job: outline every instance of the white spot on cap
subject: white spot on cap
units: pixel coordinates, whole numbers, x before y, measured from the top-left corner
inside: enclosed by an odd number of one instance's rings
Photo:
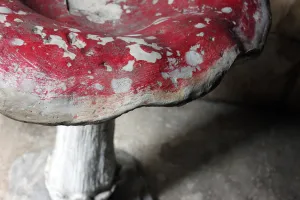
[[[202,32],[198,34],[195,36],[203,37],[204,36],[204,32]]]
[[[47,37],[46,36],[46,35],[47,34],[43,33],[43,29],[45,29],[41,26],[35,26],[33,29],[33,31],[34,33],[39,35],[43,38]]]
[[[199,23],[194,26],[197,28],[202,28],[206,27],[206,25],[202,23]]]
[[[125,93],[129,91],[130,91],[130,89],[132,84],[132,80],[129,78],[122,78],[120,79],[113,79],[111,83],[112,89],[113,89],[115,93]]]
[[[232,12],[232,8],[230,7],[225,7],[220,10],[224,13],[231,13]]]
[[[161,59],[163,57],[157,52],[153,51],[150,53],[146,52],[141,48],[139,44],[134,44],[127,47],[130,48],[130,54],[137,60],[141,60],[146,61],[151,63],[155,63],[157,59]]]
[[[80,30],[73,28],[69,28],[70,31],[75,32],[82,32]]]
[[[174,0],[168,0],[168,4],[171,5],[169,4],[173,4]]]
[[[0,6],[0,13],[8,14],[13,12],[12,11],[12,10],[6,7],[4,7]]]
[[[24,45],[24,41],[22,39],[16,38],[12,40],[11,43],[12,45],[16,46],[20,46]]]
[[[133,60],[132,60],[128,61],[128,62],[122,69],[122,70],[130,72],[133,71],[135,61]]]
[[[24,21],[18,18],[15,18],[14,21],[17,22],[21,23],[24,22]]]
[[[100,85],[102,84],[97,83],[93,85],[94,88],[101,91],[104,89],[104,86]]]
[[[76,33],[70,32],[68,35],[69,38],[71,42],[71,45],[76,46],[76,47],[81,49],[85,47],[86,45],[87,44],[83,41],[79,39],[78,38],[78,34]]]
[[[7,15],[0,14],[0,21],[1,23],[5,23],[6,21],[6,19]]]
[[[202,63],[203,63],[203,59],[202,55],[201,55],[195,51],[188,51],[185,56],[186,61],[188,65],[192,66],[196,66]]]
[[[6,21],[4,26],[6,27],[10,27],[11,25],[11,23],[7,22]]]
[[[27,15],[27,13],[21,10],[16,13],[19,15]]]

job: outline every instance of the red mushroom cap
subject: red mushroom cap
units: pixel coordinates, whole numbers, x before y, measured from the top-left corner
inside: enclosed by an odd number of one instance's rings
[[[110,1],[103,5],[102,11],[92,15],[80,10],[71,15],[64,0],[0,0],[0,113],[20,121],[46,124],[78,124],[100,122],[114,118],[137,107],[146,106],[165,106],[176,105],[197,98],[211,90],[215,83],[230,67],[238,57],[263,48],[270,25],[269,1],[265,0],[196,0],[192,1],[172,0],[124,0],[117,4]],[[114,7],[115,15],[104,14],[110,9],[109,5]]]

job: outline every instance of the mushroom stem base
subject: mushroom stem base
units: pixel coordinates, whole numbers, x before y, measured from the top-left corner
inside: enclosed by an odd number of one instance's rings
[[[9,192],[6,200],[51,200],[49,193],[45,185],[45,175],[44,177],[45,166],[49,155],[52,151],[52,149],[48,149],[40,152],[24,154],[14,162],[10,170],[9,185]],[[153,200],[155,199],[150,191],[141,168],[141,165],[130,155],[122,151],[116,150],[116,157],[119,166],[116,175],[114,185],[111,190],[112,192],[110,196],[109,191],[102,193],[93,198],[87,200]],[[81,200],[80,198],[75,200]]]

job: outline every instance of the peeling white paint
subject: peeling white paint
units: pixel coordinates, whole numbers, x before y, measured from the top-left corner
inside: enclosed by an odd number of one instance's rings
[[[0,14],[0,23],[5,23],[6,21],[6,19],[7,15]]]
[[[226,13],[228,14],[232,12],[232,8],[230,7],[225,7],[221,9],[221,12]]]
[[[198,52],[194,51],[188,51],[185,56],[186,61],[188,65],[193,66],[197,66],[202,63],[203,63],[203,59],[202,54],[201,56]]]
[[[11,23],[7,22],[5,22],[4,26],[6,27],[10,27],[11,25]]]
[[[69,30],[76,33],[81,32],[81,31],[75,28],[69,28]]]
[[[122,78],[120,79],[113,79],[111,83],[111,86],[114,92],[117,93],[125,93],[130,91],[132,83],[132,80],[129,78]]]
[[[80,49],[84,48],[87,44],[83,41],[78,38],[78,34],[76,33],[70,32],[68,35],[69,40],[70,38],[71,44],[71,45],[75,46]]]
[[[160,54],[157,52],[152,51],[151,53],[146,52],[141,48],[139,44],[135,44],[127,46],[130,50],[130,54],[137,60],[141,60],[146,61],[151,63],[155,63],[156,61],[157,60],[162,58],[161,54]]]
[[[205,35],[204,32],[201,32],[195,36],[202,37]]]
[[[16,13],[16,14],[21,15],[27,15],[28,13],[21,10],[17,12]]]
[[[0,13],[7,14],[13,13],[12,12],[12,10],[11,9],[6,7],[0,6]]]
[[[113,42],[114,41],[113,37],[101,37],[97,35],[89,34],[88,34],[86,38],[89,39],[97,41],[101,41],[96,43],[102,45],[105,45],[110,42]]]
[[[122,40],[128,43],[136,43],[136,44],[148,46],[154,48],[156,50],[161,50],[162,48],[163,47],[159,47],[156,43],[150,43],[152,44],[147,43],[144,39],[139,38],[125,37],[117,37],[117,38]]]
[[[202,23],[199,23],[194,26],[197,28],[202,28],[206,27],[206,25]]]
[[[104,86],[100,85],[102,84],[97,83],[93,85],[94,88],[100,91],[104,90]]]
[[[122,70],[130,72],[133,71],[134,67],[134,65],[135,61],[133,60],[132,60],[128,61],[128,62],[122,69]]]
[[[45,29],[41,26],[35,26],[33,29],[33,31],[34,33],[39,35],[43,38],[47,37],[46,36],[46,35],[47,34],[43,33],[43,29]]]
[[[16,38],[12,40],[11,43],[12,45],[16,46],[20,46],[24,45],[24,40],[17,38]]]
[[[21,23],[24,22],[24,21],[18,18],[15,18],[14,21],[17,22]]]

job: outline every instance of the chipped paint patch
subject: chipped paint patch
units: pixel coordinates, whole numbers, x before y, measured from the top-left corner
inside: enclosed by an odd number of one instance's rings
[[[232,8],[230,7],[225,7],[221,9],[221,12],[226,13],[228,14],[232,12]]]
[[[5,23],[6,21],[6,19],[7,15],[0,14],[0,23]]]
[[[202,28],[206,27],[206,25],[202,23],[199,23],[194,26],[197,28]]]
[[[11,9],[6,7],[0,6],[0,13],[7,14],[13,13],[12,12],[12,10]]]
[[[96,43],[102,45],[105,45],[110,42],[113,42],[114,41],[113,37],[101,37],[97,35],[89,34],[85,37],[88,39],[94,40],[96,41],[100,41]]]
[[[24,43],[24,40],[17,38],[16,38],[12,40],[11,43],[12,45],[16,46],[20,46],[24,45],[25,41]]]
[[[150,53],[146,52],[141,48],[139,44],[135,44],[127,46],[130,50],[130,54],[137,60],[141,60],[146,61],[150,63],[155,63],[156,61],[157,60],[162,58],[161,54],[160,54],[157,52],[153,51]]]
[[[129,78],[122,78],[120,79],[113,79],[111,83],[111,86],[114,92],[117,93],[124,93],[129,92],[132,84],[132,80]]]
[[[69,40],[70,38],[71,45],[76,47],[80,49],[84,48],[87,44],[83,41],[78,38],[78,34],[76,33],[70,32],[68,35]]]
[[[15,18],[14,21],[20,23],[24,22],[24,21],[18,18]]]
[[[133,71],[135,61],[133,60],[129,60],[131,61],[128,61],[127,65],[125,65],[122,69],[122,70],[130,72]]]
[[[203,59],[202,54],[201,56],[198,52],[194,51],[188,51],[185,56],[186,61],[188,65],[193,66],[197,66],[202,63],[203,63]]]
[[[102,84],[97,83],[93,85],[94,88],[100,91],[104,90],[104,86],[100,85]]]
[[[36,27],[32,27],[34,28],[32,29],[35,34],[39,35],[43,38],[47,37],[46,36],[46,35],[47,34],[43,33],[43,29],[45,29],[41,26],[34,26]]]

